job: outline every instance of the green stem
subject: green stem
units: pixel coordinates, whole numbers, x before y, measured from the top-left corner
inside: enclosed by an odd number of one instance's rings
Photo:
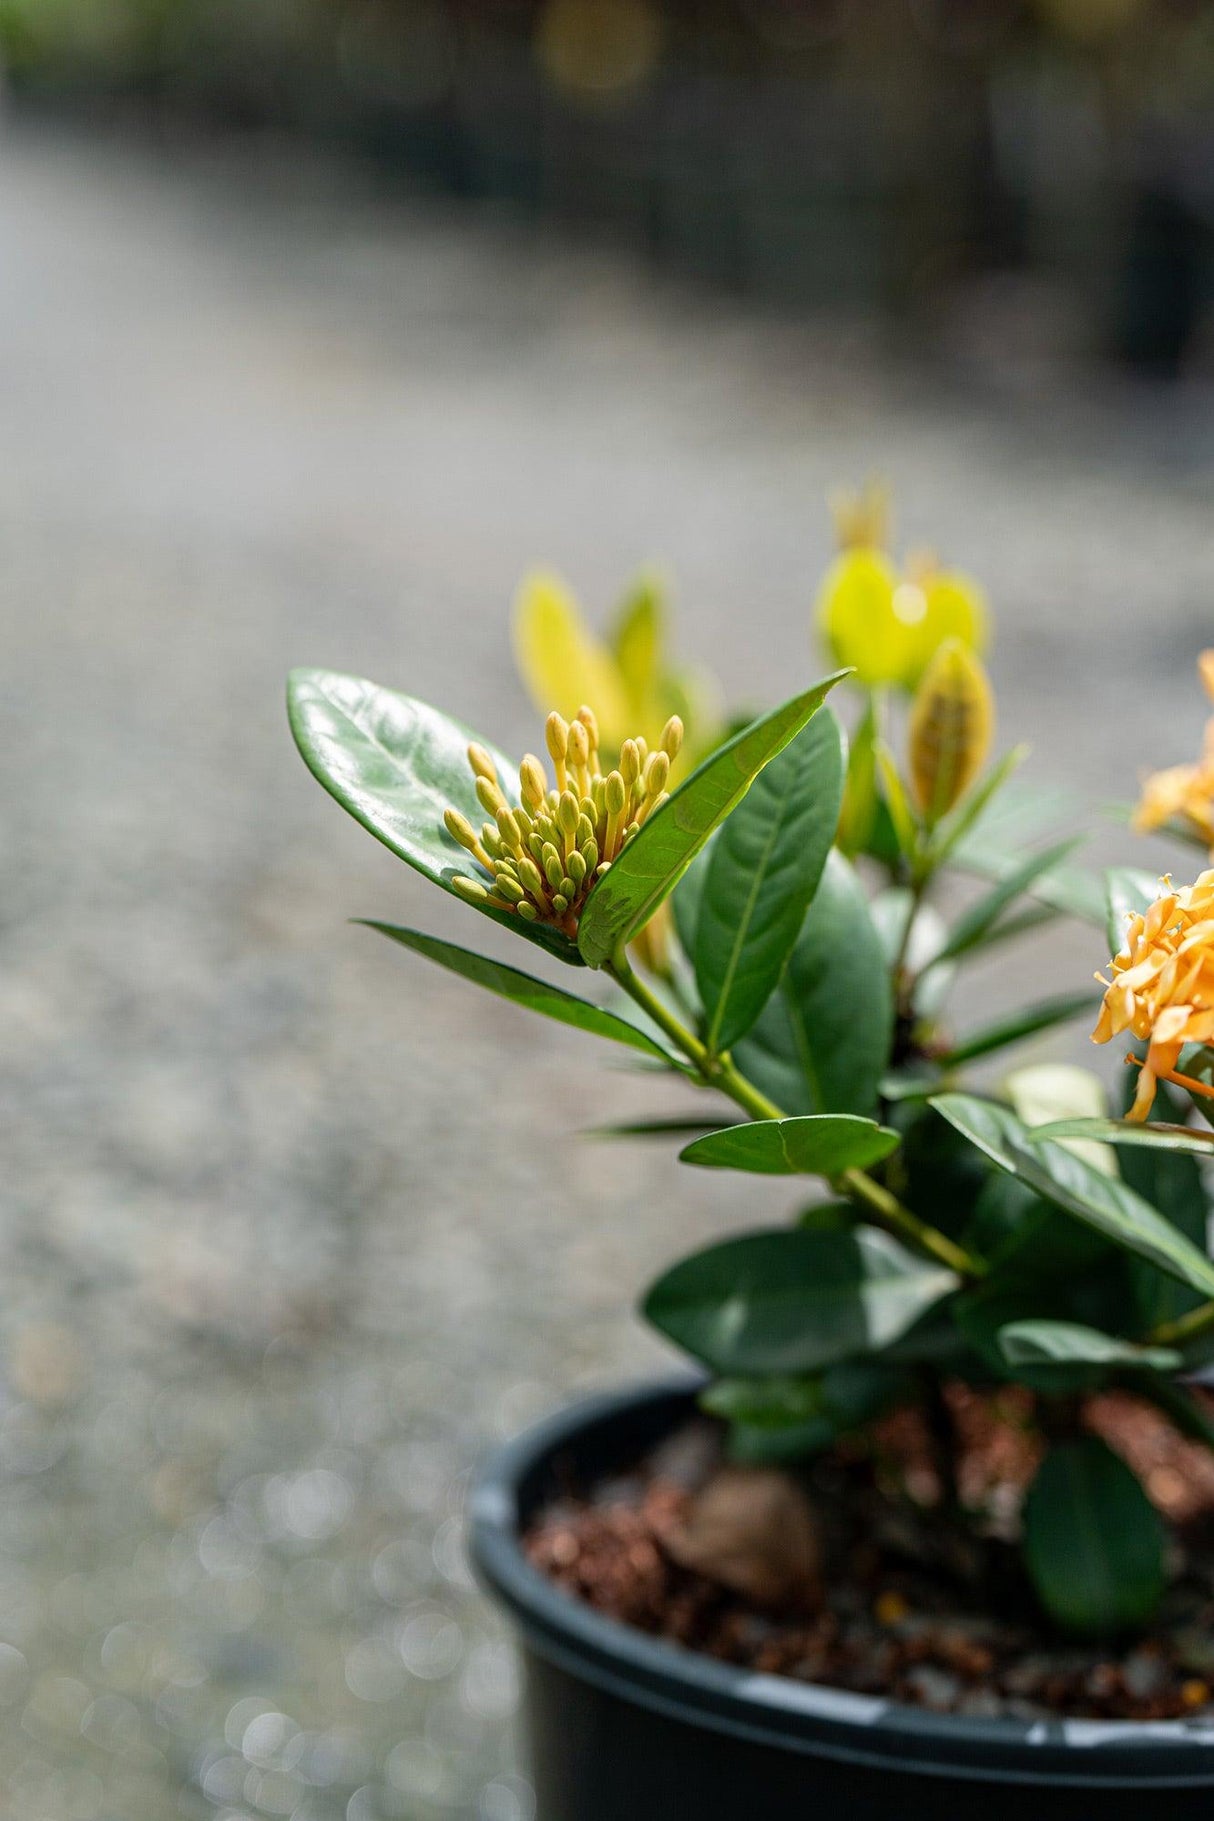
[[[964,1250],[936,1228],[923,1221],[863,1170],[850,1168],[835,1179],[834,1186],[867,1208],[881,1224],[960,1276],[970,1279],[984,1278],[988,1269],[986,1262]]]
[[[1205,1303],[1175,1320],[1161,1324],[1151,1331],[1149,1337],[1150,1343],[1179,1347],[1208,1333],[1214,1328],[1214,1300]]]
[[[603,968],[690,1060],[701,1085],[717,1088],[756,1120],[782,1120],[788,1115],[742,1075],[728,1055],[715,1057],[633,970],[622,950]],[[861,1205],[884,1226],[957,1274],[972,1280],[986,1275],[986,1263],[964,1251],[945,1235],[916,1216],[861,1168],[848,1168],[834,1180],[833,1187]]]

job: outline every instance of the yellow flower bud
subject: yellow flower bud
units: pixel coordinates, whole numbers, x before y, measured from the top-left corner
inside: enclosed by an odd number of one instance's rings
[[[534,813],[543,805],[547,789],[547,780],[541,762],[533,755],[527,754],[520,767],[520,781],[522,800],[528,809]]]
[[[478,774],[476,781],[476,794],[482,806],[488,815],[496,818],[499,809],[506,807],[504,796],[497,784]]]
[[[557,812],[558,827],[566,837],[572,837],[577,827],[580,814],[579,800],[570,792],[564,792],[559,800]]]
[[[448,808],[444,815],[444,824],[448,832],[457,843],[469,851],[474,851],[478,843],[478,838],[472,826],[464,816],[452,808]]]
[[[656,797],[664,791],[670,772],[670,759],[664,750],[651,755],[646,766],[645,779],[645,787],[650,796]]]
[[[569,727],[567,741],[567,759],[569,764],[575,767],[584,767],[588,762],[590,746],[585,726],[579,721],[575,721]]]
[[[556,710],[547,717],[546,728],[546,739],[548,751],[555,763],[564,762],[568,748],[569,728],[565,720]]]
[[[483,884],[463,876],[456,875],[451,879],[452,887],[457,894],[471,902],[480,904],[485,902],[490,895]]]
[[[532,858],[521,858],[517,864],[517,870],[520,881],[528,892],[534,897],[542,900],[545,892],[544,878]]]
[[[592,753],[596,752],[600,744],[600,736],[598,722],[593,710],[589,705],[584,704],[578,709],[577,719],[585,728],[589,743],[589,748]]]
[[[682,746],[684,735],[684,725],[679,715],[673,715],[667,721],[661,735],[660,745],[672,762],[677,757]]]
[[[496,768],[492,759],[484,747],[474,741],[467,749],[468,761],[475,776],[486,780],[495,785],[498,781]]]
[[[620,752],[619,773],[625,786],[629,788],[639,780],[641,772],[641,761],[638,741],[629,738],[623,744]]]
[[[979,658],[959,639],[953,637],[940,646],[924,675],[912,703],[909,728],[909,769],[911,786],[918,808],[930,827],[956,805],[979,774],[987,758],[993,736],[994,704],[989,682]]]
[[[605,800],[608,813],[613,816],[618,816],[623,812],[627,798],[627,788],[625,778],[620,771],[610,773],[606,781]]]

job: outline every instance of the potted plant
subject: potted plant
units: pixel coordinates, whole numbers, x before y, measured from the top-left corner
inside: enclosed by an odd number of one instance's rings
[[[433,707],[360,679],[312,669],[290,677],[290,725],[312,773],[372,834],[438,886],[459,918],[471,911],[571,970],[568,988],[437,935],[374,922],[390,939],[526,1009],[587,1032],[706,1092],[702,1118],[655,1118],[636,1132],[677,1142],[688,1166],[791,1178],[800,1206],[788,1225],[743,1231],[672,1265],[644,1295],[644,1316],[696,1362],[697,1376],[581,1405],[510,1447],[485,1470],[472,1505],[472,1556],[522,1634],[540,1821],[851,1815],[1125,1816],[1206,1814],[1214,1787],[1214,1479],[1214,1420],[1193,1375],[1214,1352],[1214,1270],[1206,1241],[1214,1039],[1214,872],[1180,889],[1131,868],[1095,880],[1075,866],[1073,841],[1024,847],[1025,804],[1008,809],[1017,751],[988,767],[994,724],[980,591],[925,559],[893,564],[876,495],[841,513],[842,550],[821,591],[820,620],[840,668],[712,744],[692,769],[655,655],[653,598],[635,597],[596,672],[566,602],[536,583],[520,620],[526,673],[564,688],[559,663],[614,695],[610,745],[592,705],[547,717],[544,756],[513,761]],[[955,972],[1069,913],[1107,928],[1114,959],[1102,988],[1032,1002],[959,1039],[947,1035],[942,1002]],[[1024,1069],[984,1091],[965,1082],[966,1068],[1085,1010],[1132,1051],[1126,1118],[1107,1117],[1098,1078],[1076,1069]],[[1211,842],[1214,765],[1209,756],[1150,781],[1138,821]],[[947,868],[979,881],[947,922],[932,901]],[[649,734],[624,737],[619,705],[645,681]],[[833,706],[843,686],[862,692],[849,741]]]

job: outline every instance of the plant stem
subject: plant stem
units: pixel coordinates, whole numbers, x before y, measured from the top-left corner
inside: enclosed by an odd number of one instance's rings
[[[692,1063],[701,1085],[717,1088],[756,1120],[781,1120],[788,1116],[738,1070],[728,1055],[714,1056],[633,970],[622,950],[603,968]],[[863,1170],[855,1167],[842,1171],[831,1186],[863,1206],[881,1225],[963,1278],[975,1279],[986,1275],[987,1266],[906,1208],[896,1197]]]
[[[1203,1303],[1189,1313],[1172,1321],[1159,1324],[1150,1334],[1149,1339],[1152,1343],[1173,1346],[1182,1346],[1214,1329],[1214,1300]]]
[[[862,1170],[851,1168],[841,1173],[834,1185],[852,1199],[862,1204],[888,1229],[960,1276],[976,1280],[986,1275],[988,1267],[985,1263],[956,1244],[944,1234],[915,1215],[889,1191]]]

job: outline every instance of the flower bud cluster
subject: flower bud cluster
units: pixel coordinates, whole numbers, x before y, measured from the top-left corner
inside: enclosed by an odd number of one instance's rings
[[[444,820],[447,831],[476,861],[482,877],[456,876],[451,884],[466,900],[516,914],[522,921],[549,924],[575,939],[582,909],[592,888],[648,817],[666,801],[670,768],[683,740],[683,725],[676,715],[665,724],[658,749],[650,751],[642,738],[625,740],[617,767],[604,775],[600,762],[598,725],[592,710],[583,706],[570,724],[556,711],[548,716],[545,741],[555,775],[555,788],[541,759],[528,754],[519,769],[519,801],[509,803],[489,753],[473,743],[467,750],[480,804],[489,818],[478,832],[458,810],[447,809]]]

